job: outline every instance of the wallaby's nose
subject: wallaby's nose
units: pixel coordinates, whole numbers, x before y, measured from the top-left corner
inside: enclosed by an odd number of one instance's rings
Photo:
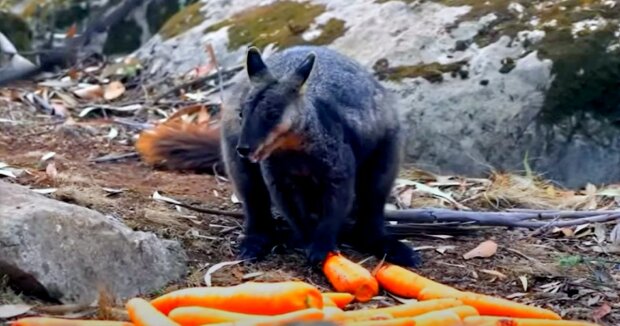
[[[250,148],[247,146],[237,146],[236,150],[240,157],[247,158],[250,154]]]

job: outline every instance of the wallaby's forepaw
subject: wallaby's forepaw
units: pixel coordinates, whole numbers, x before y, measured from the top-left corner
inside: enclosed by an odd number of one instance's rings
[[[269,251],[271,242],[268,236],[262,235],[248,235],[250,236],[245,236],[240,245],[238,257],[241,259],[256,260],[260,260],[264,258]]]
[[[326,242],[322,241],[316,241],[308,246],[306,253],[307,258],[308,262],[311,266],[320,268],[327,257],[328,253],[336,250],[335,245],[331,245]]]
[[[404,267],[419,267],[422,263],[422,259],[419,253],[404,243],[394,238],[386,237],[383,242],[383,253],[387,262],[398,265]]]

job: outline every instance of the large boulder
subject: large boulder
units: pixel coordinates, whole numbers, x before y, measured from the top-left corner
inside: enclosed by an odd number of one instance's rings
[[[158,239],[154,234],[133,231],[117,220],[86,208],[50,199],[34,192],[25,187],[0,181],[0,275],[8,275],[11,285],[29,294],[41,295],[67,303],[90,303],[96,299],[100,285],[116,296],[125,298],[158,290],[185,275],[187,257],[178,242]]]
[[[201,2],[202,21],[193,15],[185,33],[175,29],[176,36],[156,35],[136,52],[137,57],[153,62],[150,72],[154,77],[185,72],[207,60],[203,45],[212,43],[222,65],[226,67],[241,65],[246,46],[252,44],[269,51],[298,44],[322,44],[338,50],[362,63],[388,86],[400,94],[402,101],[400,108],[408,128],[407,160],[423,168],[442,173],[456,173],[479,176],[491,170],[523,170],[527,167],[567,186],[581,186],[588,182],[605,183],[620,181],[620,135],[617,125],[620,96],[617,87],[620,76],[620,46],[618,39],[620,8],[615,1],[523,1],[437,0],[433,1],[389,0],[361,0],[352,2],[335,0],[279,1],[258,2],[250,0],[206,0]]]
[[[88,25],[97,20],[110,22],[107,29],[96,28],[97,35],[90,40],[96,42],[97,50],[102,51],[106,54],[126,54],[135,50],[163,27],[164,23],[172,18],[175,13],[185,11],[181,16],[187,18],[187,8],[198,0],[177,1],[157,0],[104,0],[100,1],[80,0],[53,0],[49,1],[33,0],[16,0],[11,9],[31,24],[36,44],[45,44],[49,38],[48,32],[52,29],[56,34],[61,34],[67,31],[71,25],[76,24],[80,31],[84,31]],[[121,12],[119,16],[112,14],[119,8],[128,4],[129,10]]]
[[[0,10],[0,33],[2,33],[10,40],[17,50],[22,51],[29,50],[31,46],[32,34],[25,20],[18,16],[10,12]]]

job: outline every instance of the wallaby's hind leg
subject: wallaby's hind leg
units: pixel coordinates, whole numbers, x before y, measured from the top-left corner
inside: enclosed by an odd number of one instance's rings
[[[349,239],[358,250],[371,253],[381,258],[385,255],[386,261],[403,266],[412,267],[421,265],[421,258],[419,254],[407,245],[386,234],[384,214],[384,207],[392,188],[394,179],[397,175],[399,167],[399,148],[398,139],[392,138],[388,138],[378,146],[376,151],[364,165],[360,168],[356,182],[356,209],[352,216],[355,220],[355,225]]]
[[[227,172],[239,198],[243,204],[244,217],[245,223],[244,238],[240,245],[239,257],[243,259],[261,259],[268,253],[275,237],[275,229],[274,220],[271,213],[271,205],[269,193],[263,180],[259,166],[241,158],[237,154],[235,148],[237,141],[237,135],[228,135],[223,138],[222,143],[222,153],[227,166]]]

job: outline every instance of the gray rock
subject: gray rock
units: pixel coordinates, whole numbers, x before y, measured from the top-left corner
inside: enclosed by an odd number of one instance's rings
[[[523,171],[525,156],[532,170],[566,186],[577,187],[588,183],[612,183],[620,180],[620,131],[615,124],[620,118],[606,113],[620,101],[615,88],[620,77],[617,67],[619,21],[616,8],[602,2],[595,4],[597,10],[607,12],[609,20],[580,18],[569,13],[584,11],[578,3],[567,4],[558,0],[550,1],[558,5],[569,5],[564,12],[552,16],[534,2],[490,5],[484,1],[467,6],[447,6],[445,1],[390,1],[362,0],[351,2],[335,0],[309,0],[313,4],[325,5],[325,9],[303,33],[305,41],[311,41],[310,35],[318,35],[315,29],[332,19],[345,21],[345,32],[327,45],[355,59],[371,70],[378,60],[389,61],[389,67],[437,68],[447,69],[458,62],[466,62],[459,71],[446,72],[428,81],[422,76],[408,76],[383,83],[401,95],[400,111],[408,129],[407,161],[436,173],[482,176],[491,170]],[[202,23],[173,38],[164,41],[157,34],[134,54],[152,63],[150,71],[154,79],[185,72],[205,62],[204,44],[212,44],[223,67],[232,67],[242,63],[245,47],[230,49],[229,28],[208,29],[260,4],[251,0],[204,0],[205,15]],[[267,21],[268,10],[256,16]],[[541,118],[551,114],[552,121]]]
[[[34,279],[45,288],[50,296],[66,303],[90,303],[97,298],[98,286],[102,285],[113,294],[122,298],[148,293],[162,288],[170,282],[177,280],[185,274],[187,256],[178,242],[158,239],[153,233],[134,232],[119,221],[86,208],[54,200],[35,193],[25,187],[0,181],[0,274],[6,273],[22,279],[24,275]]]

